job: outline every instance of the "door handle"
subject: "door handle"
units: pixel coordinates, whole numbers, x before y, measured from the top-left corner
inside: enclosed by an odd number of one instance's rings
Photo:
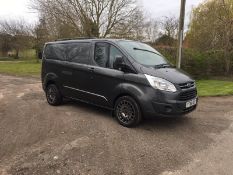
[[[89,70],[87,71],[94,72],[94,68],[92,67],[91,67],[87,69]]]

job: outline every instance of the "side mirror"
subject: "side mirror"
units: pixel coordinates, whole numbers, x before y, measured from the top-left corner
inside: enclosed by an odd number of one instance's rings
[[[124,61],[124,60],[122,56],[116,56],[115,61],[113,64],[113,68],[117,70],[119,70],[125,72],[132,72],[131,67],[127,65]]]

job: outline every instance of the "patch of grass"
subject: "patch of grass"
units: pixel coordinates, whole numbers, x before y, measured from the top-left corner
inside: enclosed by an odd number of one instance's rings
[[[220,96],[233,95],[233,81],[214,80],[199,80],[197,81],[198,95],[201,96]]]
[[[8,61],[0,62],[0,73],[3,73],[11,75],[22,76],[34,76],[38,77],[40,76],[41,68],[41,63],[34,60],[28,61],[23,61],[17,60],[19,61]]]

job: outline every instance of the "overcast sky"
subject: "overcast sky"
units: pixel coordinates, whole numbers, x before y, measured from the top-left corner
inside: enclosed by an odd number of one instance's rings
[[[0,0],[0,19],[19,18],[17,17],[23,18],[28,21],[32,23],[36,22],[38,20],[38,16],[34,11],[29,9],[30,1],[31,0]],[[180,0],[139,0],[140,5],[142,5],[147,12],[151,14],[151,16],[155,18],[159,18],[164,16],[168,16],[172,15],[179,16]],[[192,7],[196,7],[199,3],[205,1],[203,0],[187,0],[186,9],[186,20],[188,20]]]

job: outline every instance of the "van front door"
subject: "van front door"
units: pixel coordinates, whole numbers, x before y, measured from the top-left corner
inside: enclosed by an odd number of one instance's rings
[[[113,101],[117,94],[119,94],[121,82],[122,84],[124,80],[124,72],[117,70],[113,69],[113,65],[114,59],[118,56],[123,56],[123,54],[114,46],[107,43],[96,43],[95,46],[94,62],[96,63],[96,66],[93,66],[92,81],[90,81],[89,87],[89,91],[93,93],[93,97],[92,102],[99,105],[109,107],[111,108],[112,106]]]

